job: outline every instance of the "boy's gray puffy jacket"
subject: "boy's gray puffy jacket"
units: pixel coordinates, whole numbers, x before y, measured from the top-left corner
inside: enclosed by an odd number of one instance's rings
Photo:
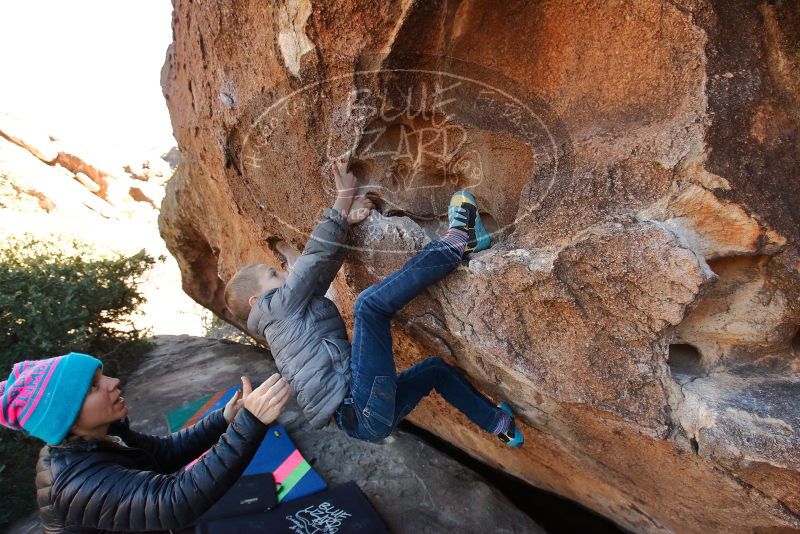
[[[248,318],[247,326],[252,333],[263,336],[267,340],[280,373],[289,382],[306,417],[314,428],[324,427],[342,402],[349,388],[351,347],[348,340],[344,323],[335,304],[324,296],[342,264],[346,250],[344,246],[350,225],[338,210],[325,208],[322,221],[317,224],[302,254],[296,262],[283,285],[262,295],[253,306]]]

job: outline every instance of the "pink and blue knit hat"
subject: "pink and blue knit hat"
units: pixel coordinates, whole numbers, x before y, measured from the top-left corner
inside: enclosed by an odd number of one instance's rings
[[[70,353],[64,356],[40,360],[19,362],[14,365],[7,381],[0,382],[0,424],[9,428],[17,430],[21,429],[51,445],[59,444],[66,436],[78,416],[97,369],[102,367],[102,363],[94,357],[78,353]]]

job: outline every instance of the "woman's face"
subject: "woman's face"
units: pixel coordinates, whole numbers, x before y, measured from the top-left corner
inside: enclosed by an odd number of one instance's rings
[[[85,398],[79,415],[74,425],[73,430],[91,431],[110,424],[127,416],[128,409],[118,387],[120,383],[119,379],[106,376],[98,369],[88,392]]]

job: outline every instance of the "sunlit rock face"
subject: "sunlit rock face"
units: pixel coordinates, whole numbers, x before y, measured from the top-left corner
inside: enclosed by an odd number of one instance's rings
[[[527,435],[523,450],[505,449],[433,395],[411,414],[410,419],[476,456],[532,483],[577,500],[636,532],[768,532],[800,527],[800,287],[798,158],[800,114],[800,14],[792,2],[654,1],[616,2],[341,2],[334,6],[300,0],[267,6],[260,2],[175,3],[174,35],[161,78],[183,160],[162,207],[161,232],[182,267],[186,292],[236,325],[222,298],[223,285],[242,264],[258,261],[280,265],[271,245],[281,240],[300,248],[332,196],[331,161],[346,156],[362,184],[368,184],[380,210],[351,232],[352,249],[332,293],[348,323],[357,293],[395,269],[444,227],[449,194],[462,187],[475,193],[495,243],[411,303],[395,320],[394,336],[399,369],[435,353],[459,367],[483,390],[514,405]]]

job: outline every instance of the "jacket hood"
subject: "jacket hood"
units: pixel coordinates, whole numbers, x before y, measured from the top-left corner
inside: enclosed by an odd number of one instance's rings
[[[261,337],[263,330],[263,326],[261,324],[269,305],[270,300],[277,290],[277,288],[273,288],[260,296],[253,305],[247,319],[247,328],[249,333]]]

